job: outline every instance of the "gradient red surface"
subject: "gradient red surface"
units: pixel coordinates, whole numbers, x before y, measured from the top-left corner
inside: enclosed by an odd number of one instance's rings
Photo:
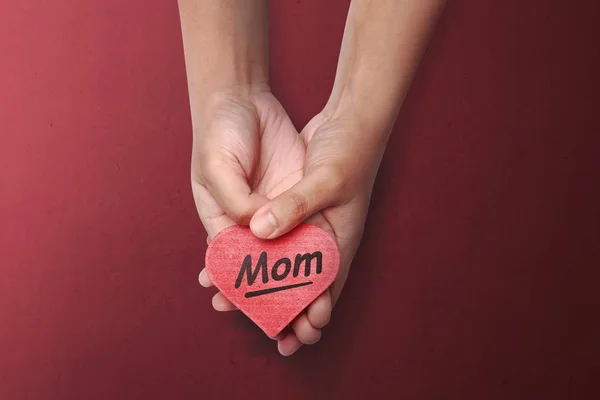
[[[477,0],[450,1],[396,126],[376,184],[366,233],[343,296],[320,343],[289,358],[278,356],[274,342],[239,314],[219,314],[211,309],[212,290],[202,289],[195,279],[204,261],[205,235],[196,214],[189,186],[190,122],[176,1],[151,0],[59,1],[24,0],[0,3],[0,379],[0,399],[185,399],[254,398],[535,399],[597,399],[599,352],[598,305],[600,170],[598,99],[600,63],[598,49],[600,6],[596,0],[534,2]],[[272,1],[272,81],[274,90],[300,128],[322,107],[331,87],[348,1]]]

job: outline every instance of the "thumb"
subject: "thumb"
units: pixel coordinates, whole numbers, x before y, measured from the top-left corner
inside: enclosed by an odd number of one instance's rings
[[[265,239],[270,239],[278,237],[288,232],[307,219],[321,210],[331,206],[339,199],[339,194],[343,185],[339,176],[328,169],[320,168],[307,175],[291,188],[261,207],[254,215],[250,222],[250,228],[257,237]]]

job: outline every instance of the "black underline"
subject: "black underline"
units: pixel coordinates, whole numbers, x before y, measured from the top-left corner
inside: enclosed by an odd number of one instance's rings
[[[295,288],[312,284],[314,282],[311,281],[307,282],[296,284],[271,288],[267,289],[259,290],[245,293],[245,298],[250,298],[268,294],[276,292]]]

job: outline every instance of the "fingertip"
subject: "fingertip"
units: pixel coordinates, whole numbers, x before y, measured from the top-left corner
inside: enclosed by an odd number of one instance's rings
[[[206,270],[206,268],[204,268],[200,273],[198,277],[198,280],[201,286],[205,287],[209,287],[213,286],[213,284]]]
[[[217,311],[221,311],[223,312],[235,310],[237,309],[235,305],[228,300],[223,294],[219,292],[213,296],[212,301],[213,308]]]
[[[327,207],[339,197],[337,187],[342,185],[337,178],[329,173],[319,174],[307,175],[289,189],[273,199],[256,212],[250,222],[251,231],[258,237],[264,239],[274,239],[287,233],[322,209]]]
[[[306,313],[301,313],[292,323],[292,328],[298,340],[304,344],[310,345],[316,343],[320,340],[321,336],[321,330],[316,328],[312,326],[307,317]]]
[[[328,289],[310,304],[307,311],[307,316],[308,320],[313,327],[319,329],[325,327],[330,321],[332,309],[332,302],[331,295],[329,289]]]
[[[302,347],[302,344],[295,335],[294,333],[290,333],[282,339],[278,341],[278,350],[281,355],[285,356],[289,356],[293,354]]]

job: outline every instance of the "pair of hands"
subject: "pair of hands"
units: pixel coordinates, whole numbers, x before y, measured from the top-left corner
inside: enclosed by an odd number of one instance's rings
[[[361,124],[349,113],[318,113],[299,134],[283,107],[267,88],[215,94],[207,102],[194,126],[194,133],[191,178],[194,198],[202,222],[208,234],[208,242],[224,229],[235,224],[248,225],[258,238],[273,239],[289,231],[302,222],[311,223],[327,231],[337,242],[341,253],[339,274],[330,288],[312,303],[277,338],[279,353],[290,356],[304,344],[313,344],[319,341],[322,328],[329,322],[333,306],[339,297],[347,277],[349,269],[361,239],[374,179],[384,147],[375,145],[367,138],[368,132],[361,132]],[[236,309],[220,292],[213,297],[213,307],[219,311],[228,311]],[[213,285],[204,269],[199,276],[200,285],[207,287]]]

